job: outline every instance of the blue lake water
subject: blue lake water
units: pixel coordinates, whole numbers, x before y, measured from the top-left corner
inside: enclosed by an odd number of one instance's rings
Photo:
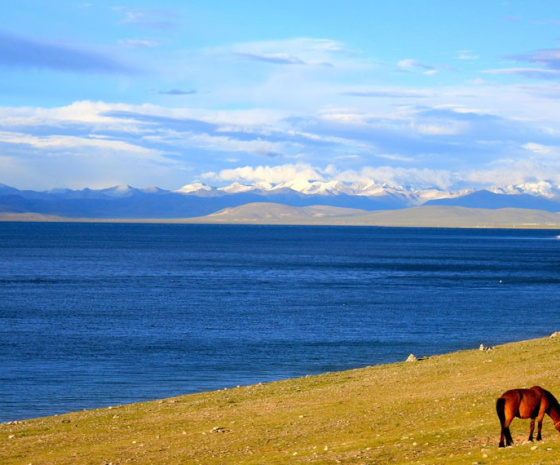
[[[0,422],[139,401],[404,360],[411,353],[422,356],[548,335],[560,327],[560,231],[471,230],[355,227],[290,227],[256,226],[0,223]]]

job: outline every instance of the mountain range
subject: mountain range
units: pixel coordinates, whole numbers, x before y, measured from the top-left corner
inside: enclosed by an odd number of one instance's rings
[[[377,211],[409,209],[420,206],[441,206],[491,209],[516,208],[560,212],[560,186],[544,181],[539,183],[475,190],[448,191],[437,189],[417,190],[408,186],[395,186],[381,185],[370,182],[351,184],[339,182],[296,181],[274,185],[262,183],[251,185],[234,184],[217,188],[200,183],[188,184],[177,190],[171,191],[155,187],[142,189],[129,186],[121,186],[96,190],[87,188],[81,190],[59,189],[47,191],[21,190],[0,184],[0,214],[32,214],[85,219],[168,219],[203,217],[227,209],[257,203],[262,210],[271,203],[294,207],[323,206],[356,209],[372,212]]]

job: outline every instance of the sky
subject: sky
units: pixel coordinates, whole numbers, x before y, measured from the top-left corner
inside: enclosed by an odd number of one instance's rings
[[[253,0],[95,0],[20,0],[0,3],[0,183],[22,189],[101,188],[122,185],[176,189],[195,181],[219,187],[228,184],[280,183],[293,180],[363,182],[450,190],[544,182],[560,185],[560,3],[555,0],[284,0],[278,3]]]

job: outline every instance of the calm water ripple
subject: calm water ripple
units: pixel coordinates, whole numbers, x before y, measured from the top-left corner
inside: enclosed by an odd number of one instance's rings
[[[50,224],[0,223],[0,421],[8,421],[305,375],[403,360],[411,353],[421,356],[547,335],[560,328],[560,242],[557,231],[536,231],[312,227],[92,224]]]

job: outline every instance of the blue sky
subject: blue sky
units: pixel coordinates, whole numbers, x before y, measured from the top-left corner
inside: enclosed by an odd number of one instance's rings
[[[306,0],[277,2],[194,0],[122,1],[21,0],[0,4],[0,183],[30,189],[105,187],[124,184],[175,189],[195,181],[218,186],[232,183],[283,182],[297,178],[328,181],[358,182],[367,180],[394,185],[448,189],[560,181],[560,5],[555,0],[423,0],[364,1]]]

